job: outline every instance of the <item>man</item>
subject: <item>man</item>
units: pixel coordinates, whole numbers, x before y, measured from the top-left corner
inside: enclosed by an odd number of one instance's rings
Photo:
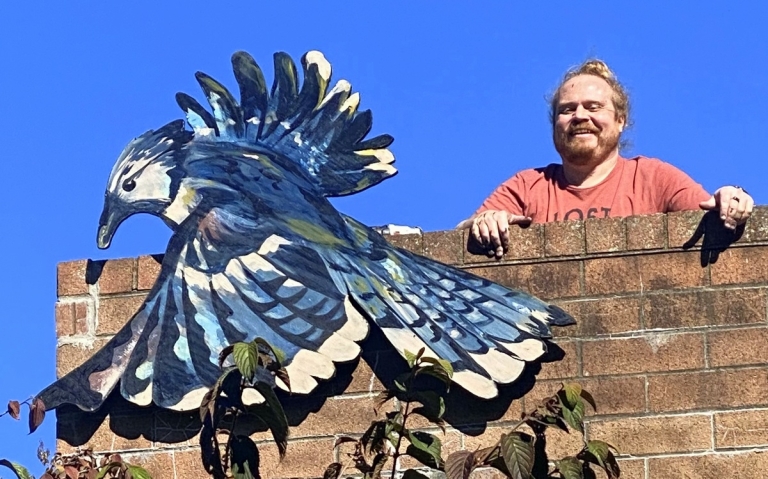
[[[599,60],[590,60],[567,72],[550,103],[554,145],[561,157],[563,164],[551,164],[546,167],[521,171],[498,187],[484,202],[474,215],[456,227],[470,229],[471,236],[489,256],[501,257],[508,247],[508,225],[584,219],[598,217],[615,217],[699,209],[718,209],[726,227],[731,229],[748,220],[755,202],[741,187],[725,186],[710,195],[686,174],[668,163],[641,156],[626,160],[619,153],[621,136],[629,121],[629,101],[627,93],[606,64]]]

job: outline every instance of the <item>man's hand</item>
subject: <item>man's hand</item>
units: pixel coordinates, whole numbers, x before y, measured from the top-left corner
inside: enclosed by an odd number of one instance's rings
[[[747,221],[753,210],[754,204],[753,198],[740,187],[726,186],[718,189],[709,200],[700,203],[701,208],[707,210],[712,210],[719,209],[720,213],[720,217],[724,222],[726,228],[733,229]]]
[[[511,214],[505,211],[488,210],[463,221],[456,226],[456,229],[469,229],[471,236],[486,252],[489,257],[495,256],[499,260],[507,250],[509,241],[509,225],[515,224],[526,225],[531,223],[531,218]]]

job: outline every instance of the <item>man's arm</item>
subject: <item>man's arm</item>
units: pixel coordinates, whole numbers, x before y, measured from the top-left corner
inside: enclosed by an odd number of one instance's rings
[[[524,184],[519,175],[515,175],[498,187],[483,203],[473,216],[457,224],[456,229],[468,229],[470,233],[470,241],[474,241],[490,257],[501,258],[508,248],[509,244],[509,225],[516,224],[526,225],[531,223],[531,219],[523,214],[524,208]]]

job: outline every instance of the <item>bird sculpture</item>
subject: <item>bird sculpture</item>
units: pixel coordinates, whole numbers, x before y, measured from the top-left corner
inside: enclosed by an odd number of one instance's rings
[[[378,327],[401,355],[408,350],[451,362],[454,382],[480,398],[496,397],[498,383],[511,383],[521,375],[526,363],[536,361],[545,353],[551,325],[564,326],[575,322],[565,311],[525,294],[394,246],[372,229],[337,211],[327,198],[357,193],[394,175],[391,135],[366,138],[372,126],[371,111],[358,111],[360,98],[343,79],[329,89],[331,66],[320,52],[310,51],[302,57],[303,81],[300,85],[296,65],[286,53],[274,54],[274,84],[269,92],[261,69],[247,52],[236,52],[231,59],[240,94],[240,102],[221,84],[200,71],[195,75],[210,105],[210,112],[184,92],[175,96],[192,131],[179,119],[130,141],[117,160],[109,177],[97,238],[99,248],[108,248],[118,226],[132,214],[147,213],[160,217],[173,232],[156,281],[142,306],[116,335],[91,358],[38,394],[48,409],[71,403],[88,412],[97,409],[115,388],[130,402],[177,410],[194,410],[219,376],[218,355],[227,344],[261,337],[285,353],[291,392],[308,393],[335,374],[335,363],[355,360],[371,326]]]

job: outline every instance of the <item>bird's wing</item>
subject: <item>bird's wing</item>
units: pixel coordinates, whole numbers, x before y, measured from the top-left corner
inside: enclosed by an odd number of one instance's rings
[[[327,379],[335,374],[334,362],[353,360],[361,351],[356,342],[366,337],[370,325],[348,299],[345,283],[314,249],[276,236],[268,236],[256,250],[233,255],[218,265],[207,264],[208,270],[201,269],[200,256],[214,257],[199,250],[207,244],[199,235],[185,241],[177,234],[172,238],[158,280],[140,309],[106,346],[85,363],[43,391],[39,396],[50,410],[63,403],[75,404],[85,410],[95,410],[118,384],[122,395],[130,401],[140,405],[154,404],[174,410],[189,410],[198,407],[205,392],[219,377],[218,355],[225,346],[237,341],[250,341],[259,336],[285,352],[291,391],[309,393],[317,384],[316,378]]]
[[[405,357],[404,350],[414,353],[424,347],[426,355],[450,361],[454,370],[454,381],[477,396],[492,397],[497,395],[496,383],[511,383],[520,376],[526,362],[537,361],[546,351],[546,340],[551,337],[550,325],[564,326],[575,323],[572,317],[560,308],[543,302],[523,292],[512,290],[466,272],[400,249],[379,244],[379,253],[364,263],[350,258],[345,264],[355,266],[353,270],[344,272],[345,281],[354,300],[380,328],[396,349]],[[376,235],[370,229],[348,218],[348,223],[361,234]]]

